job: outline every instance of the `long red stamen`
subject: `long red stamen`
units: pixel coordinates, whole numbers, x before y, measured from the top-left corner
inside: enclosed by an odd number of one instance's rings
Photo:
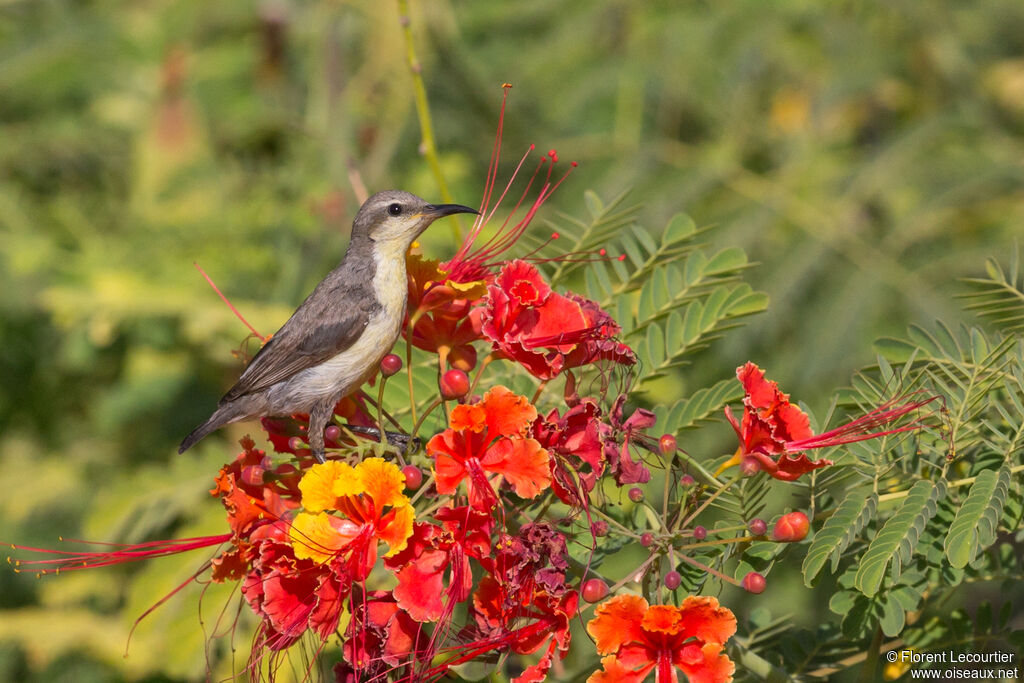
[[[800,451],[841,445],[919,429],[923,417],[913,420],[910,424],[889,430],[871,431],[892,423],[903,416],[930,403],[939,397],[935,396],[929,398],[894,406],[898,399],[891,400],[855,420],[829,431],[800,440],[786,443],[786,450],[794,453]]]
[[[22,571],[22,567],[28,567],[38,571],[38,575],[106,566],[170,555],[218,545],[228,542],[234,534],[227,533],[220,535],[172,540],[160,540],[131,545],[69,540],[92,545],[112,546],[118,549],[101,552],[82,552],[47,549],[16,545],[11,545],[11,548],[36,553],[42,553],[62,556],[55,558],[40,560],[13,560],[8,557],[8,562],[13,564],[16,572]]]
[[[556,180],[552,180],[554,165],[559,159],[554,149],[541,157],[514,206],[492,236],[481,245],[475,244],[485,226],[493,219],[498,209],[511,191],[513,183],[536,146],[532,145],[519,161],[502,192],[492,204],[495,197],[497,171],[499,166],[508,89],[505,87],[496,134],[479,213],[468,235],[451,260],[441,265],[453,281],[463,282],[487,277],[486,272],[506,262],[500,256],[515,244],[525,232],[540,208],[577,165],[573,161],[569,170]],[[529,205],[524,216],[516,221],[515,216],[526,202],[546,163],[547,167],[539,193]],[[569,254],[570,260],[593,260],[589,254],[582,258],[583,254]],[[538,261],[562,260],[557,257]]]
[[[267,338],[260,334],[242,315],[230,301],[221,291],[197,262],[193,264],[199,271],[206,281],[241,322],[249,329],[251,333],[263,342],[266,342]]]

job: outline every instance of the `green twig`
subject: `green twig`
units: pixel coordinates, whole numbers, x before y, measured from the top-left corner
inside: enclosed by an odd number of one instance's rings
[[[411,25],[411,19],[408,0],[398,0],[398,7],[408,63],[413,82],[415,104],[421,131],[421,153],[426,159],[435,179],[444,202],[451,203],[453,200],[444,177],[437,154],[426,89],[422,75],[422,66],[416,54]],[[454,216],[453,233],[456,243],[460,243],[462,239],[461,223],[458,216]]]

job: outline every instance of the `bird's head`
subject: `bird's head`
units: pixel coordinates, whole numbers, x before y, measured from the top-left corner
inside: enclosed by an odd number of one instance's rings
[[[396,252],[404,253],[418,236],[437,219],[457,213],[477,213],[475,209],[455,204],[431,204],[417,196],[407,192],[395,190],[390,190],[377,193],[367,199],[359,210],[353,224],[353,239],[366,238],[380,246],[394,247]]]

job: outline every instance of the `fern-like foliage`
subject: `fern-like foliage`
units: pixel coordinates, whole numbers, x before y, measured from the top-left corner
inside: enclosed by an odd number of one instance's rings
[[[987,278],[969,278],[964,280],[971,291],[959,296],[969,302],[965,308],[976,313],[1001,331],[1009,333],[1024,333],[1024,275],[1021,274],[1019,252],[1014,250],[1008,269],[1004,269],[996,259],[989,259],[986,263]]]

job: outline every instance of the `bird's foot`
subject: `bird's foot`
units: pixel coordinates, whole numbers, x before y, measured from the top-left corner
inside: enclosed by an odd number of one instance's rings
[[[384,434],[389,444],[403,453],[408,453],[418,451],[422,446],[422,441],[417,437],[411,437],[406,434],[395,432],[385,430]],[[381,433],[378,428],[355,425],[345,425],[344,428],[356,434],[372,438],[379,441]]]

